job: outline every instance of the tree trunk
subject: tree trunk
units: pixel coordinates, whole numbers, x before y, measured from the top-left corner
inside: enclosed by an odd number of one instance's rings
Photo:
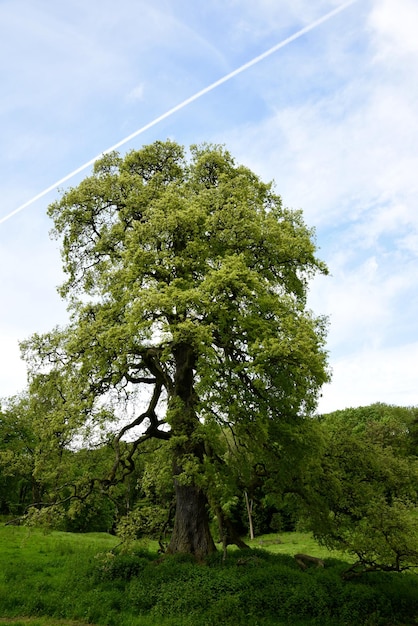
[[[189,553],[201,560],[216,550],[209,528],[208,502],[205,493],[194,483],[195,477],[184,472],[183,465],[185,460],[190,461],[194,456],[199,466],[203,459],[204,450],[201,442],[197,441],[194,436],[196,430],[200,425],[195,408],[197,399],[194,388],[194,368],[196,361],[196,357],[193,347],[186,343],[179,343],[173,349],[176,369],[174,389],[172,394],[171,419],[172,432],[174,437],[178,436],[180,443],[173,450],[173,473],[176,498],[176,509],[173,533],[168,549],[168,553]]]
[[[208,555],[217,550],[209,529],[208,510],[208,505],[206,497],[204,493],[194,485],[182,485],[175,481],[176,501],[176,510],[173,534],[168,549],[168,553],[186,553],[194,555],[199,560],[203,559]]]

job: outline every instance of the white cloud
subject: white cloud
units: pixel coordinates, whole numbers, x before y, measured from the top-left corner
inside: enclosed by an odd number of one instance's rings
[[[24,388],[26,377],[26,367],[24,363],[20,358],[20,353],[18,345],[19,338],[11,336],[8,332],[7,336],[1,333],[0,338],[1,353],[0,366],[0,399],[8,397],[17,393]]]
[[[321,414],[348,407],[364,406],[377,402],[384,402],[389,404],[417,406],[418,371],[417,367],[418,341],[410,344],[383,349],[368,350],[337,359],[333,364],[333,373],[332,384],[324,386],[318,409]]]
[[[389,201],[404,204],[403,211],[413,223],[417,223],[417,212],[409,201],[418,192],[418,155],[415,148],[418,142],[418,128],[413,104],[402,93],[394,94],[389,85],[379,85],[379,78],[375,76],[374,83],[366,84],[360,79],[337,93],[325,96],[318,101],[279,110],[261,123],[232,132],[230,140],[239,156],[269,179],[274,178],[286,204],[305,209],[311,222],[318,225],[340,221],[357,219],[369,206]]]
[[[26,379],[26,368],[20,357],[19,342],[36,332],[46,332],[58,324],[65,324],[68,319],[65,305],[59,298],[56,288],[63,280],[60,258],[56,243],[49,240],[48,231],[50,225],[42,212],[39,212],[39,203],[30,211],[25,212],[1,226],[0,253],[0,283],[2,287],[2,305],[0,309],[0,398],[10,395],[24,388]]]
[[[336,258],[329,263],[333,271],[331,276],[318,279],[311,286],[309,304],[316,313],[326,314],[330,319],[330,328],[328,340],[328,346],[334,359],[344,354],[352,354],[359,350],[382,348],[397,340],[407,341],[403,333],[407,335],[411,332],[410,323],[410,315],[411,307],[415,306],[416,297],[410,294],[418,294],[418,280],[415,263],[397,265],[390,263],[384,266],[380,256],[369,256],[358,266],[345,264],[344,259]]]
[[[284,29],[297,26],[301,27],[315,20],[342,3],[338,0],[331,1],[327,0],[318,0],[314,3],[304,0],[294,0],[290,3],[286,0],[259,0],[255,2],[251,0],[217,0],[217,4],[221,5],[235,17],[234,39],[243,38],[254,40],[266,39],[267,36],[274,34],[275,36]]]
[[[418,123],[416,112],[418,97],[418,79],[412,59],[416,46],[416,37],[410,40],[412,30],[407,23],[417,24],[417,5],[407,1],[399,3],[385,1],[376,4],[367,26],[372,38],[357,57],[334,37],[314,61],[325,73],[332,66],[330,42],[337,47],[335,53],[346,72],[338,83],[325,83],[326,90],[308,93],[306,102],[285,103],[272,92],[264,92],[273,113],[262,120],[232,131],[226,141],[238,158],[267,179],[274,179],[286,205],[303,209],[307,223],[317,227],[320,255],[329,265],[332,276],[315,281],[311,291],[310,304],[315,312],[330,315],[329,349],[331,366],[334,372],[332,384],[325,387],[320,407],[323,411],[379,401],[418,404],[416,386],[418,279],[416,268],[418,252],[418,215],[416,204],[418,193]],[[316,77],[324,84],[318,71]]]
[[[373,0],[369,3],[356,3],[345,12],[189,107],[134,143],[135,147],[168,135],[183,143],[207,140],[226,144],[232,153],[265,179],[274,179],[286,205],[303,209],[307,223],[317,227],[320,256],[328,262],[332,276],[315,281],[310,301],[315,312],[331,315],[330,346],[334,380],[323,396],[339,403],[331,408],[379,400],[391,392],[402,403],[403,380],[407,381],[417,339],[418,277],[415,269],[418,252],[418,155],[418,123],[416,113],[418,94],[416,23],[418,6],[415,0]],[[341,4],[341,0],[294,0],[214,0],[204,5],[186,0],[176,2],[120,0],[117,10],[111,0],[59,3],[7,0],[0,4],[0,69],[3,91],[0,113],[2,139],[3,215],[116,141],[288,35]],[[40,204],[1,226],[0,279],[7,303],[0,312],[6,360],[19,366],[17,342],[33,332],[49,329],[65,317],[54,286],[61,281],[59,256],[46,235],[50,225]],[[0,372],[5,382],[16,369]]]
[[[417,56],[418,52],[417,23],[418,25],[418,6],[415,0],[379,0],[375,5],[369,16],[369,24],[376,47],[376,56],[377,60],[393,61],[397,58],[412,54]]]

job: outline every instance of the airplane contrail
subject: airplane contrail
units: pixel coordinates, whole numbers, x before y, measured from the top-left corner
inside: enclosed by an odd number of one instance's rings
[[[62,178],[57,181],[0,219],[0,225],[9,219],[66,182],[92,165],[104,155],[116,150],[133,139],[190,104],[246,70],[260,62],[282,48],[316,28],[353,4],[359,0],[349,0],[311,23],[254,58],[196,93],[121,140],[94,157]]]

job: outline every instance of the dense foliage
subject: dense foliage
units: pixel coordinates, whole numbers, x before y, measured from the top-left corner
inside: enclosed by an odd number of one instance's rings
[[[309,526],[320,540],[328,546],[342,550],[357,557],[356,563],[351,569],[351,574],[380,570],[401,571],[418,566],[418,452],[417,441],[418,409],[376,404],[370,406],[343,410],[321,417],[321,429],[323,436],[322,446],[318,451],[318,460],[305,481],[308,495],[305,503]]]
[[[34,336],[23,346],[32,376],[30,397],[48,438],[41,445],[51,459],[57,476],[63,449],[90,438],[90,444],[112,443],[116,458],[106,477],[66,481],[67,496],[79,501],[90,496],[91,488],[112,485],[133,472],[143,443],[153,439],[168,449],[176,500],[174,526],[168,551],[205,555],[216,549],[209,529],[208,506],[215,512],[224,530],[237,543],[228,512],[238,484],[245,480],[244,464],[264,463],[257,455],[293,457],[303,437],[305,418],[314,411],[319,390],[328,377],[324,346],[326,323],[306,309],[307,282],[316,274],[327,272],[323,263],[317,259],[312,231],[304,224],[301,213],[284,208],[278,195],[247,168],[236,164],[226,149],[214,146],[191,147],[188,161],[183,148],[171,141],[156,143],[122,157],[111,153],[95,164],[94,173],[49,208],[57,236],[62,238],[64,269],[68,278],[60,291],[68,300],[72,316],[70,325],[42,336]],[[240,471],[232,471],[227,461],[238,456],[233,451],[246,449]]]

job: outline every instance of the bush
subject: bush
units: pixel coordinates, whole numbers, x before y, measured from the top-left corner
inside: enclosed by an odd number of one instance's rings
[[[128,581],[137,576],[148,566],[150,559],[150,554],[146,552],[130,554],[116,554],[112,552],[97,555],[98,564],[95,573],[96,580],[113,580]]]

